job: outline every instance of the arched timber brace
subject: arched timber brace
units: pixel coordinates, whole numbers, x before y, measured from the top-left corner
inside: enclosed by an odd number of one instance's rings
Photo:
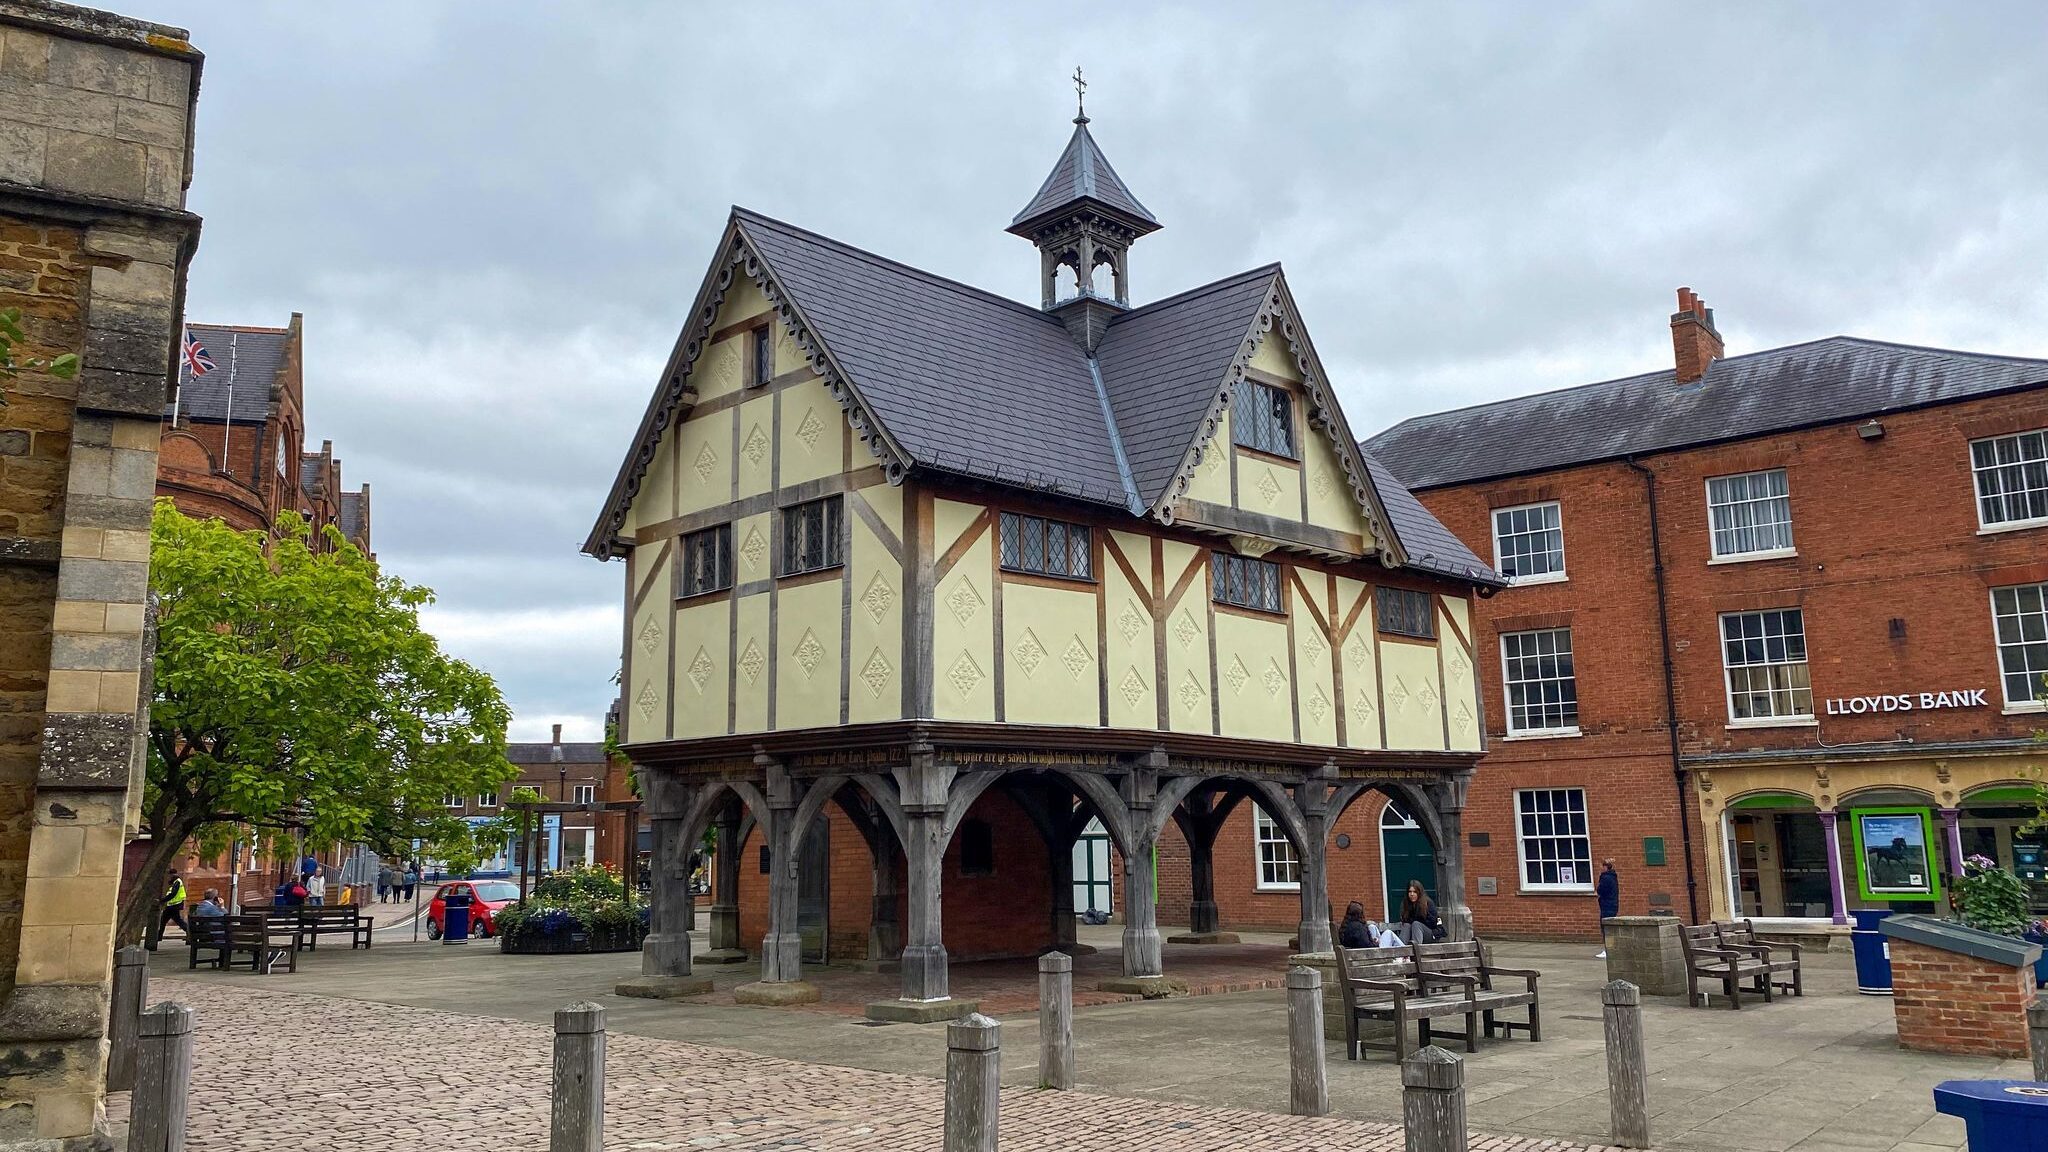
[[[793,777],[774,759],[759,755],[755,761],[766,770],[766,819],[757,818],[770,851],[768,926],[762,942],[762,982],[792,982],[800,980],[802,944],[798,921],[798,875],[801,841],[811,821],[848,779],[840,775],[808,780]]]
[[[1214,842],[1224,824],[1248,792],[1242,785],[1210,782],[1190,791],[1185,799],[1172,810],[1173,818],[1180,829],[1189,851],[1191,897],[1190,908],[1190,934],[1198,939],[1220,934],[1220,916],[1214,893]]]

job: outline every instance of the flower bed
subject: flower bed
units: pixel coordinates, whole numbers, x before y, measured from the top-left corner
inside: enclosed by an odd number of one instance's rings
[[[526,900],[502,909],[495,916],[501,953],[541,954],[614,952],[639,950],[648,930],[649,909],[644,902],[629,903],[619,878],[602,868],[567,870],[541,880]]]

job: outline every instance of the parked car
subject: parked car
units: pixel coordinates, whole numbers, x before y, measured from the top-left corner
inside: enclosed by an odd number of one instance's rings
[[[488,938],[495,934],[495,914],[504,907],[519,900],[518,884],[504,880],[464,880],[444,883],[433,894],[428,911],[430,939],[441,939],[444,929],[445,899],[454,892],[466,890],[471,898],[471,920],[469,935],[479,938]]]

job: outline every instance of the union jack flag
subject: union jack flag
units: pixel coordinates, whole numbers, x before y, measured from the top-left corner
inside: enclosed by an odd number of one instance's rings
[[[215,369],[216,365],[202,344],[188,330],[186,334],[183,349],[184,360],[191,376],[196,377],[201,376]]]

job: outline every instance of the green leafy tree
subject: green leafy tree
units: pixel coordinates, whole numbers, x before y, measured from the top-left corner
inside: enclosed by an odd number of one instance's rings
[[[506,705],[489,675],[442,652],[417,618],[433,593],[385,574],[331,528],[318,549],[305,522],[293,512],[280,515],[278,539],[183,515],[166,500],[156,502],[150,586],[157,606],[157,642],[143,821],[153,840],[122,909],[118,935],[126,942],[139,938],[155,909],[173,859],[195,836],[202,851],[218,848],[244,828],[275,844],[289,830],[302,830],[309,847],[363,840],[386,851],[409,849],[414,840],[442,846],[478,842],[477,833],[446,809],[443,796],[490,791],[517,774],[505,755]]]

